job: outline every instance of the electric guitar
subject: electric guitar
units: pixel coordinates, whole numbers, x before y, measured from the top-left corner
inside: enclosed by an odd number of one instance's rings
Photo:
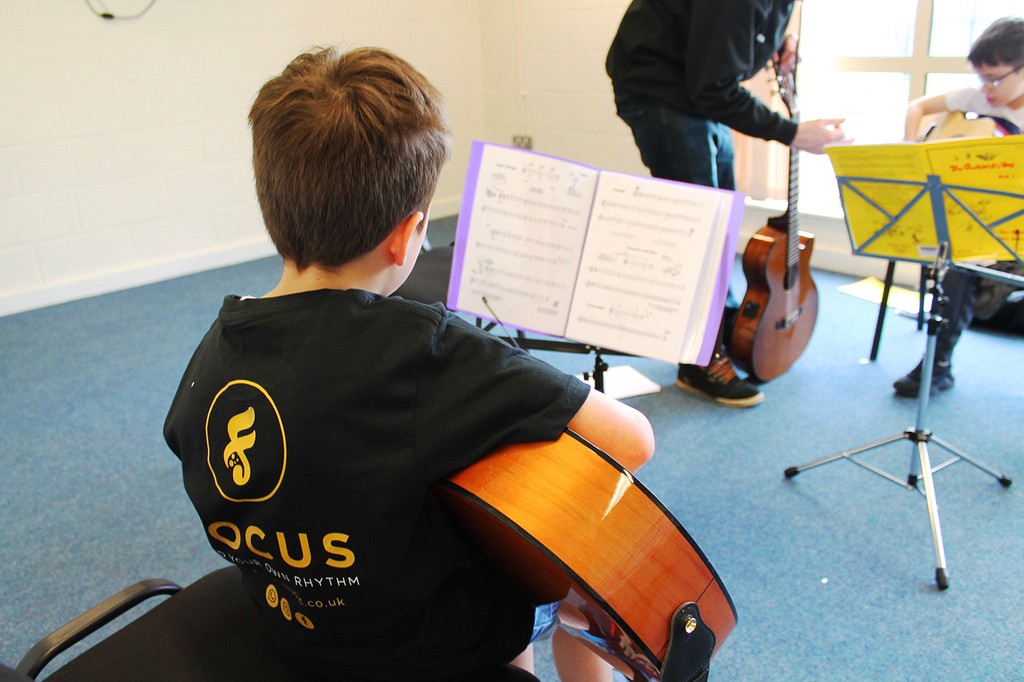
[[[811,337],[818,313],[818,291],[811,277],[810,262],[814,236],[799,230],[798,195],[798,151],[790,147],[789,160],[788,205],[785,214],[773,218],[752,236],[745,249],[742,260],[747,287],[730,339],[729,352],[731,359],[755,378],[764,381],[776,378],[789,369],[804,351]],[[793,120],[799,119],[796,103],[795,73],[777,74],[779,92]]]
[[[736,610],[717,573],[681,525],[650,492],[612,458],[568,430],[556,442],[505,445],[435,486],[436,492],[493,563],[536,604],[562,601],[559,613],[563,628],[608,658],[629,678],[639,682],[696,680],[707,674],[709,661],[736,625]]]

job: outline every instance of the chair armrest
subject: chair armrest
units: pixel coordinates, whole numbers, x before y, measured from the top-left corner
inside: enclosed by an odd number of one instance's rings
[[[67,623],[37,642],[25,655],[17,666],[16,672],[34,679],[45,666],[58,655],[81,640],[149,598],[164,595],[172,595],[183,589],[178,584],[162,579],[147,579],[134,584],[120,591]]]

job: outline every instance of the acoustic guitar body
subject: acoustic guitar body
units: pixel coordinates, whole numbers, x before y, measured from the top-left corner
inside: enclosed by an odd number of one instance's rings
[[[1002,136],[997,125],[997,119],[983,116],[974,116],[968,118],[966,112],[956,111],[947,112],[924,133],[922,139],[930,141],[934,140],[973,137],[989,137]]]
[[[811,275],[810,262],[814,237],[804,232],[793,233],[797,239],[795,268],[787,243],[790,236],[787,231],[768,224],[753,235],[744,252],[742,262],[747,288],[732,332],[729,351],[734,362],[759,380],[768,381],[781,375],[793,365],[807,347],[815,325],[818,311],[818,292]]]
[[[633,476],[610,457],[569,431],[554,442],[504,446],[435,486],[435,490],[491,561],[536,604],[562,601],[559,616],[563,628],[609,659],[627,676],[638,682],[657,681],[669,643],[670,622],[680,604],[696,604],[702,621],[712,633],[716,652],[736,625],[736,612],[731,600],[713,568],[680,524]]]

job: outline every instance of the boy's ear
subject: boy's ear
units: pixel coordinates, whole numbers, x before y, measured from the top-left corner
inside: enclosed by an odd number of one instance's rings
[[[425,218],[423,211],[416,211],[400,222],[386,240],[387,252],[396,266],[404,266],[409,255],[409,245],[413,243],[414,237],[420,234],[419,229]]]

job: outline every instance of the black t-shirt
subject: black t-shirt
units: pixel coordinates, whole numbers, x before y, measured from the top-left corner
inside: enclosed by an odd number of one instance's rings
[[[586,399],[590,387],[469,324],[443,308],[357,291],[324,290],[270,299],[226,298],[218,318],[198,347],[182,379],[164,426],[165,440],[182,462],[184,483],[215,551],[244,568],[246,588],[265,614],[280,647],[299,668],[327,677],[341,670],[358,679],[450,679],[492,662],[509,660],[527,645],[533,614],[531,605],[484,562],[429,489],[431,483],[472,463],[499,443],[555,440]]]

